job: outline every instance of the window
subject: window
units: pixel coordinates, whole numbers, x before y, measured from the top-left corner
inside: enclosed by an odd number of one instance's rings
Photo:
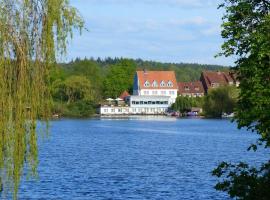
[[[150,87],[150,85],[149,81],[145,81],[144,86],[146,87]]]
[[[174,95],[174,91],[169,91],[170,96],[171,95]]]
[[[211,83],[211,86],[215,88],[215,87],[219,87],[219,83]]]
[[[173,87],[173,85],[172,81],[168,81],[167,86],[169,87]]]
[[[188,91],[189,89],[189,87],[188,86],[184,86],[184,90]]]
[[[144,95],[149,95],[149,91],[144,91]]]
[[[135,104],[135,101],[132,101],[132,104]]]
[[[150,101],[148,101],[148,104],[152,104],[152,102]]]
[[[152,84],[152,87],[158,87],[158,84],[156,80],[154,80]]]
[[[197,87],[193,88],[197,91],[199,91],[199,87],[195,86]]]
[[[143,101],[140,101],[140,104],[143,104]]]
[[[107,113],[108,111],[108,109],[104,109],[104,112]]]
[[[165,82],[163,81],[161,81],[160,85],[161,87],[165,87]]]
[[[163,95],[166,95],[166,91],[161,91],[162,96]]]
[[[148,102],[146,101],[144,101],[144,104],[148,104]]]
[[[152,95],[157,95],[158,93],[158,91],[152,91]]]
[[[114,113],[115,111],[115,109],[111,109],[111,112]]]

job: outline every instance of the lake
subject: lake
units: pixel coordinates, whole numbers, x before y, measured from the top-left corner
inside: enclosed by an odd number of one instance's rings
[[[38,170],[39,174],[38,180],[23,180],[19,190],[19,199],[36,200],[36,199],[55,200],[115,199],[120,200],[132,199],[209,200],[221,200],[228,199],[225,193],[217,192],[213,188],[217,180],[211,176],[211,171],[220,161],[245,161],[255,164],[265,160],[266,152],[260,151],[256,153],[246,151],[247,147],[256,140],[257,136],[244,130],[238,130],[235,123],[232,123],[228,120],[184,119],[177,119],[165,117],[129,117],[131,118],[113,119],[108,118],[80,120],[64,119],[51,122],[50,137],[39,141],[40,146],[39,151],[40,162]]]

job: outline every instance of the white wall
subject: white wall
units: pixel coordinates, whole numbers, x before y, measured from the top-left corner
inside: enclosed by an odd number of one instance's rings
[[[155,89],[157,90],[153,89],[141,89],[143,90],[139,90],[138,95],[145,96],[169,96],[170,98],[169,103],[170,101],[170,105],[175,102],[175,100],[177,97],[177,91],[178,93],[177,89]],[[137,95],[136,93],[135,95]]]
[[[165,114],[166,110],[167,112],[168,107],[161,107],[157,108],[153,107],[152,108],[146,107],[114,107],[102,106],[100,109],[100,114],[103,115],[121,115],[144,114]]]

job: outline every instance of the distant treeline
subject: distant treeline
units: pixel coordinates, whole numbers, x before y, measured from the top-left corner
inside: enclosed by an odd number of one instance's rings
[[[166,63],[154,61],[145,61],[141,59],[135,59],[115,58],[111,58],[109,57],[104,59],[98,58],[97,59],[91,58],[87,59],[87,58],[83,59],[77,58],[69,63],[67,64],[61,64],[64,66],[68,66],[73,67],[77,65],[83,61],[87,61],[95,63],[103,69],[120,63],[124,60],[128,60],[134,63],[136,67],[137,70],[141,70],[145,69],[150,70],[170,70],[175,71],[176,77],[178,81],[184,81],[182,82],[198,80],[200,77],[200,73],[204,70],[218,71],[217,70],[223,71],[227,71],[229,68],[229,66],[213,65],[208,64],[188,63]]]
[[[164,63],[152,61],[144,61],[140,59],[110,58],[102,59],[98,58],[82,59],[78,58],[68,63],[58,64],[51,72],[50,76],[52,92],[54,103],[54,112],[67,116],[72,116],[77,117],[88,116],[94,113],[97,106],[102,100],[109,97],[116,98],[125,90],[126,90],[132,93],[133,78],[136,70],[170,70],[175,71],[176,77],[178,81],[190,81],[199,80],[201,72],[205,70],[222,71],[229,70],[229,67],[214,65],[191,64],[181,63]]]

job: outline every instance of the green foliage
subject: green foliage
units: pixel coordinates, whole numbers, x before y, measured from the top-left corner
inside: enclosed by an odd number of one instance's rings
[[[50,82],[49,73],[56,61],[57,55],[61,55],[66,52],[66,44],[68,39],[72,34],[73,28],[82,28],[83,22],[77,13],[76,9],[70,6],[68,0],[46,0],[42,1],[38,0],[0,0],[0,86],[1,93],[0,98],[0,178],[3,182],[4,190],[13,190],[13,198],[17,200],[17,194],[20,181],[24,168],[27,163],[27,168],[32,175],[36,175],[36,169],[38,162],[38,155],[36,125],[38,116],[42,121],[47,121],[50,117],[51,103],[51,99],[49,87]]]
[[[203,104],[203,98],[201,97],[191,97],[185,96],[187,97],[182,96],[178,96],[176,99],[175,103],[171,106],[174,111],[179,111],[181,113],[185,113],[191,111],[192,107],[196,107],[201,108]]]
[[[133,82],[133,78],[136,70],[136,66],[134,62],[130,60],[126,59],[124,59],[112,66],[108,69],[107,75],[104,81],[104,96],[106,97],[110,97],[117,98],[124,90],[132,91]]]
[[[196,107],[201,108],[203,107],[204,99],[203,97],[190,97],[191,101],[192,107]]]
[[[83,76],[90,80],[90,81],[92,84],[92,91],[93,89],[95,95],[96,101],[98,101],[102,98],[103,92],[102,94],[103,88],[103,80],[105,75],[103,74],[105,73],[103,68],[96,62],[91,60],[84,59],[84,60],[77,59],[77,61],[76,62],[72,62],[68,64],[63,65],[62,69],[66,75],[67,77],[75,75],[79,76]]]
[[[259,134],[260,138],[256,144],[264,144],[268,149],[270,145],[270,100],[270,40],[270,2],[267,0],[226,0],[221,6],[226,12],[223,18],[223,25],[222,36],[225,40],[222,47],[223,51],[221,55],[229,56],[234,55],[238,58],[236,62],[236,70],[238,78],[240,82],[240,93],[236,111],[236,119],[239,128],[247,128]],[[216,189],[228,192],[233,197],[243,200],[265,200],[270,199],[270,194],[269,190],[270,186],[269,175],[270,167],[269,163],[263,164],[261,168],[253,167],[244,164],[234,165],[223,163],[213,172],[215,176],[222,178],[221,182],[217,184]],[[253,144],[249,149],[257,150],[257,145]]]
[[[55,113],[59,114],[62,117],[74,117],[78,118],[89,117],[96,113],[96,103],[90,100],[79,100],[68,104],[61,102],[54,101],[53,108],[52,112]]]
[[[84,76],[72,75],[63,81],[59,80],[54,82],[53,85],[52,93],[54,100],[53,112],[59,114],[63,116],[74,117],[84,117],[91,116],[94,112],[96,104],[95,101],[95,91],[92,87],[91,81]]]
[[[269,186],[270,182],[270,162],[264,164],[258,169],[255,167],[250,167],[248,164],[241,162],[235,165],[230,163],[223,162],[213,171],[213,175],[219,177],[226,177],[226,180],[217,184],[215,187],[215,189],[226,192],[230,195],[231,198],[236,198],[242,200],[269,200],[270,194]]]
[[[193,63],[195,64],[181,63],[164,63],[153,61],[145,61],[141,59],[127,59],[135,63],[136,69],[139,70],[158,70],[156,71],[163,70],[170,70],[175,71],[176,77],[178,81],[182,81],[185,82],[199,80],[200,78],[201,72],[205,70],[216,71],[228,71],[229,69],[228,67],[217,65],[205,65],[199,64]],[[101,68],[106,69],[113,65],[119,63],[123,60],[126,60],[123,58],[111,58],[109,57],[102,60],[99,58],[95,60],[94,58],[89,59],[93,62],[97,63]],[[70,63],[70,65],[73,65],[80,61],[79,57],[75,61]]]
[[[207,95],[204,98],[203,108],[204,114],[207,117],[211,117],[218,118],[222,116],[222,113],[225,113],[229,114],[233,112],[236,106],[237,99],[238,95],[238,89],[233,86],[224,86],[226,87],[221,87],[214,89],[209,90]]]
[[[67,99],[67,104],[80,100],[87,99],[91,100],[92,99],[91,92],[91,84],[89,80],[85,77],[83,76],[79,76],[73,75],[75,76],[71,76],[64,81],[64,88],[63,88],[65,92],[64,94]]]
[[[175,103],[172,106],[173,110],[177,111],[181,111],[179,112],[184,113],[190,111],[192,107],[192,98],[188,97],[178,96],[176,99]]]

